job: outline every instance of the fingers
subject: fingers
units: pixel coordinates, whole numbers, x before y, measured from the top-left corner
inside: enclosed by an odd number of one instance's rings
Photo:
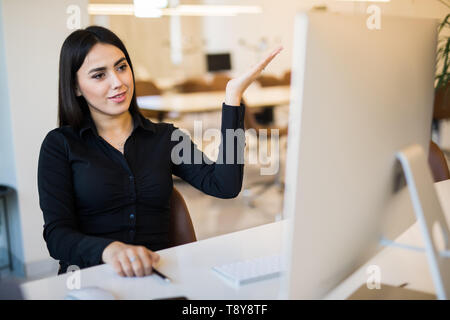
[[[141,256],[140,251],[142,250],[136,250],[135,248],[131,248],[127,250],[127,255],[129,259],[132,269],[134,276],[141,277],[145,276],[144,275],[144,269],[143,262],[141,262],[147,258],[143,256]]]
[[[118,275],[122,277],[126,276],[126,275],[123,270],[122,266],[119,260],[117,259],[116,259],[112,261],[112,264],[113,268]]]
[[[116,259],[113,260],[112,265],[117,274],[123,277],[133,277],[135,276],[140,277],[147,276],[152,274],[153,267],[158,263],[160,258],[158,254],[153,252],[142,246],[129,246],[116,255]]]
[[[119,256],[118,258],[121,265],[121,268],[126,277],[133,277],[134,275],[133,267],[130,261],[130,259],[125,251],[123,251],[118,254]]]
[[[283,50],[283,49],[282,45],[274,50],[267,56],[266,56],[264,60],[259,63],[259,64],[255,66],[252,73],[255,75],[259,75],[260,71],[261,73],[265,68],[275,57],[277,55]]]
[[[149,250],[143,247],[139,247],[138,250],[140,259],[142,263],[144,276],[147,276],[151,274],[152,272],[152,265],[153,261],[152,257],[149,252]]]

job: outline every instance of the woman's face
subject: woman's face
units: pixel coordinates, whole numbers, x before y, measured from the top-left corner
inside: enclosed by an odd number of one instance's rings
[[[116,116],[128,111],[134,90],[132,72],[123,52],[118,48],[110,44],[98,43],[91,48],[77,74],[77,86],[76,90],[77,96],[83,96],[87,102],[91,113],[97,113],[109,116]]]

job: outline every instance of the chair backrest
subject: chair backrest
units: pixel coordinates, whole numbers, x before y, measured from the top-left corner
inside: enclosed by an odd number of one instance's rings
[[[162,92],[153,82],[149,81],[136,81],[135,84],[135,88],[136,96],[140,96],[157,95],[161,95]]]
[[[210,91],[208,83],[204,80],[199,78],[191,78],[193,79],[188,79],[179,84],[175,86],[175,88],[178,92],[185,93],[203,92],[207,92]]]
[[[272,126],[266,126],[259,124],[255,116],[255,111],[250,108],[247,107],[245,111],[244,119],[244,123],[245,129],[254,129],[258,137],[261,129],[267,129],[267,137],[269,137],[270,138],[272,134],[272,130],[278,130],[278,133],[279,137],[283,136],[288,134],[288,127],[286,126],[282,127]],[[243,99],[242,101],[245,106],[245,102]]]
[[[438,145],[437,145],[432,141],[430,141],[429,154],[428,159],[429,165],[433,175],[434,181],[437,182],[444,180],[450,179],[450,174],[447,162],[445,156],[441,150]]]
[[[169,247],[176,246],[196,241],[196,237],[195,232],[189,212],[186,204],[182,196],[178,190],[174,186],[170,201],[170,213],[169,236]]]
[[[227,75],[221,74],[215,74],[213,78],[209,85],[210,87],[210,91],[225,91],[226,89],[227,84],[231,79],[232,78]]]
[[[291,70],[287,70],[284,74],[281,80],[280,85],[290,85],[291,83]]]
[[[450,117],[450,80],[445,86],[441,87],[435,91],[434,108],[433,114],[433,118],[434,120],[438,120],[449,119]]]
[[[280,79],[275,76],[271,75],[263,75],[259,77],[255,80],[261,85],[259,86],[263,87],[278,86],[282,84]]]

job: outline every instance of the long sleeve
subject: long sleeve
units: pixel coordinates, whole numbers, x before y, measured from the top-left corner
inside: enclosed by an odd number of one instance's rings
[[[197,147],[187,135],[183,133],[177,128],[173,127],[172,136],[172,154],[171,158],[173,165],[173,173],[189,183],[198,189],[209,195],[221,198],[233,198],[238,195],[242,187],[244,160],[245,137],[244,126],[244,120],[245,108],[242,103],[240,107],[229,106],[223,103],[222,110],[221,137],[218,157],[215,163],[211,160],[201,151]]]
[[[43,233],[50,255],[54,258],[63,261],[69,265],[76,265],[81,268],[96,265],[101,263],[101,256],[104,248],[115,240],[89,236],[79,232],[75,204],[75,196],[72,181],[72,173],[68,158],[67,145],[62,134],[54,130],[46,136],[41,147],[38,168],[38,186],[40,202],[40,206],[43,212],[45,224]]]

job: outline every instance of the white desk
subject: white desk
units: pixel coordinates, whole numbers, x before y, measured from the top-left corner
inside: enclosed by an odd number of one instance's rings
[[[187,113],[217,111],[221,109],[225,96],[225,91],[216,91],[212,92],[181,93],[173,94],[166,94],[159,96],[145,96],[137,97],[138,106],[142,109],[163,112],[172,112]],[[274,106],[289,104],[290,98],[290,86],[278,86],[274,87],[267,87],[261,88],[255,87],[251,87],[245,92],[244,97],[247,106],[251,108],[255,107]]]
[[[183,295],[191,299],[277,299],[280,283],[279,277],[242,286],[238,289],[228,285],[211,270],[212,266],[228,263],[232,261],[279,253],[281,249],[285,222],[281,221],[181,246],[159,251],[162,260],[159,270],[173,279],[172,284],[166,284],[155,275],[143,278],[123,278],[115,274],[110,265],[102,265],[81,270],[81,287],[98,286],[110,291],[119,299],[149,299],[178,296]],[[425,253],[415,252],[397,248],[385,248],[328,295],[326,298],[335,299],[344,299],[367,281],[366,266],[376,264],[381,268],[381,283],[396,285],[408,282],[407,288],[420,290],[433,293],[434,289],[429,271]],[[22,288],[27,299],[62,299],[69,290],[65,284],[69,275],[66,274],[23,284]],[[450,179],[435,185],[448,222],[450,220]],[[406,243],[422,246],[418,225],[415,224],[396,240]]]

